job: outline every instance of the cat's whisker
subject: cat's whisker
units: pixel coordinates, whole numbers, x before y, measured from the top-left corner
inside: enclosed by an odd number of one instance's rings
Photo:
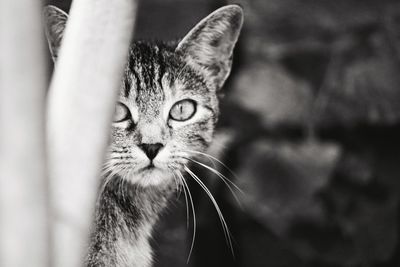
[[[181,187],[183,192],[184,192],[185,202],[186,208],[186,212],[187,230],[189,227],[189,206],[187,194],[186,189],[182,181],[181,182],[181,178],[175,176],[179,174],[174,173],[176,172],[175,171],[172,173],[174,174],[174,178],[177,178],[179,183]]]
[[[179,199],[180,195],[179,188],[176,176],[175,175],[174,173],[173,175],[173,179],[175,184],[176,190],[175,189],[176,193],[176,198]]]
[[[201,166],[212,172],[218,176],[224,183],[228,188],[232,194],[239,206],[242,207],[242,205],[236,193],[233,189],[232,186],[241,193],[244,194],[242,190],[235,184],[231,181],[225,176],[218,171],[207,165],[193,159],[189,158],[188,159],[188,160]]]
[[[132,169],[131,166],[120,162],[108,161],[107,162],[103,164],[101,172],[101,178],[102,176],[104,181],[100,189],[100,192],[99,197],[109,183],[116,175],[120,175],[122,179],[118,186],[118,190],[120,191],[123,198],[125,201],[125,191],[123,190],[125,187],[125,183],[129,180],[128,177]]]
[[[123,188],[121,187],[125,179],[122,177],[119,182],[118,185],[118,189],[117,193],[118,192],[121,194],[122,198],[122,199],[125,203],[125,199],[123,190],[122,190]]]
[[[225,183],[229,183],[230,185],[227,184],[227,186],[231,188],[232,185],[237,191],[238,191],[243,194],[244,194],[243,190],[232,181],[220,172],[215,168],[213,168],[205,164],[193,159],[189,158],[187,159],[189,160],[197,164],[198,164],[211,171],[222,179]]]
[[[130,168],[126,166],[122,170],[126,172],[124,176],[121,180],[122,180],[119,184],[119,189],[121,192],[122,198],[125,203],[126,199],[126,195],[125,197],[126,188],[125,186],[129,178],[128,176],[130,172]]]
[[[109,164],[105,164],[102,169],[101,174],[101,176],[107,178],[111,176],[112,176],[112,175],[115,170],[115,165],[110,163]]]
[[[229,188],[240,207],[243,207],[242,204],[237,196],[231,188],[232,185],[238,192],[239,192],[243,195],[245,195],[244,191],[232,181],[220,172],[217,169],[215,165],[214,161],[217,161],[219,163],[229,171],[231,175],[238,180],[239,180],[238,176],[225,164],[222,161],[215,157],[204,152],[202,152],[194,150],[185,150],[185,152],[195,154],[201,155],[207,158],[213,164],[214,168],[212,168],[209,166],[203,163],[194,160],[190,158],[187,158],[187,159],[200,165],[209,170],[221,178],[228,187]],[[227,185],[227,183],[231,184],[231,186]]]
[[[108,162],[104,164],[103,165],[101,171],[101,175],[105,175],[108,171],[109,172],[114,165],[112,162]]]
[[[175,172],[172,171],[173,177],[176,187],[176,195],[177,199],[179,199],[182,191],[181,187],[182,188],[181,184],[176,176]]]
[[[211,161],[214,160],[216,161],[229,171],[235,179],[240,180],[239,178],[233,170],[227,166],[227,165],[217,158],[207,153],[194,150],[185,150],[185,152],[195,154],[201,155],[207,158]]]
[[[110,160],[103,164],[101,171],[101,175],[103,176],[107,174],[109,172],[114,170],[118,170],[121,165],[124,165],[121,162],[117,161]]]
[[[229,230],[229,228],[223,215],[221,210],[214,197],[206,185],[202,182],[200,178],[195,174],[186,166],[184,166],[185,171],[195,180],[206,193],[212,202],[216,210],[220,220],[226,240],[231,250],[233,256],[234,254],[233,247],[231,238],[231,234]]]
[[[106,173],[101,176],[104,177],[104,181],[99,193],[98,195],[99,199],[108,184],[114,177],[118,172],[117,169],[113,168],[115,169],[111,168],[114,166],[109,166],[109,167]]]
[[[192,241],[189,253],[187,260],[187,264],[189,262],[194,246],[196,234],[196,223],[197,225],[195,210],[194,202],[188,185],[185,179],[180,171],[177,171],[178,176],[180,177],[183,184],[187,191],[192,209],[193,221],[193,234]],[[189,223],[189,217],[187,217],[187,223]]]

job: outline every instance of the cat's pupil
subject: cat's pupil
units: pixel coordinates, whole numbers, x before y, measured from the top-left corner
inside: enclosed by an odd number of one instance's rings
[[[188,120],[193,117],[196,112],[196,104],[193,100],[187,99],[179,101],[171,108],[170,115],[171,119],[178,121],[184,121]]]

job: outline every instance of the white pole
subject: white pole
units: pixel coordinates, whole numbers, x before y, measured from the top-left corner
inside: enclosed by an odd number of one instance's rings
[[[48,266],[48,244],[47,203],[47,184],[45,172],[45,141],[44,134],[45,98],[47,78],[46,73],[45,46],[42,25],[42,11],[41,1],[25,0],[0,0],[0,267],[19,267],[23,266],[38,267]]]
[[[61,267],[76,267],[81,265],[88,239],[88,233],[92,218],[96,195],[100,179],[99,174],[109,135],[109,129],[118,89],[121,84],[123,72],[133,31],[136,11],[136,0],[75,0],[72,6],[63,41],[50,90],[48,114],[48,147],[52,214],[53,218],[53,233],[52,240],[54,249],[52,266]]]

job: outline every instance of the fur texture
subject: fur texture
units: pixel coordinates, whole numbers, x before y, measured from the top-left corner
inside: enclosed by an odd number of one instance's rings
[[[189,32],[179,43],[172,45],[161,43],[133,42],[130,49],[111,131],[111,141],[104,167],[103,184],[99,194],[91,241],[87,258],[87,266],[133,266],[142,267],[151,266],[151,249],[148,241],[154,224],[159,214],[167,204],[169,196],[180,186],[184,185],[182,173],[185,171],[190,159],[206,149],[212,140],[215,126],[219,114],[217,93],[221,88],[230,71],[232,60],[232,53],[242,25],[242,9],[235,5],[221,8],[204,19]],[[46,30],[53,59],[57,59],[58,52],[67,20],[67,14],[55,7],[50,6],[45,9]]]

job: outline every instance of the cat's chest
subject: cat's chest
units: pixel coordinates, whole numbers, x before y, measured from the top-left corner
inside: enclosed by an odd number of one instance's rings
[[[150,267],[152,262],[152,253],[150,245],[148,240],[151,233],[151,227],[148,225],[142,225],[137,228],[136,234],[128,233],[124,231],[119,234],[115,243],[115,258],[116,266],[121,267]]]

